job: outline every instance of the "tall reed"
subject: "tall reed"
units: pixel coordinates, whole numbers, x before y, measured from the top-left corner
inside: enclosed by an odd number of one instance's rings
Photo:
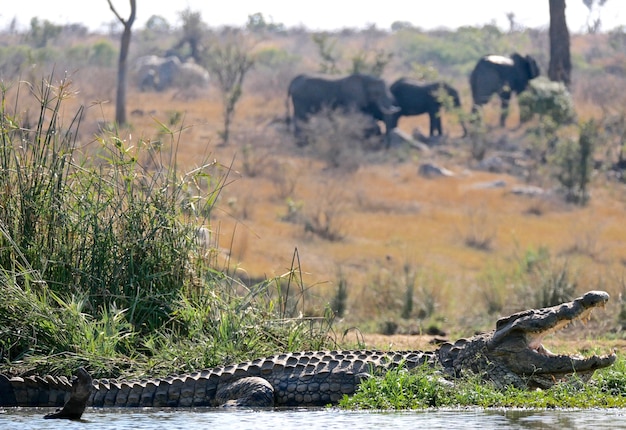
[[[162,124],[158,140],[123,141],[118,130],[103,131],[87,144],[78,130],[83,114],[82,107],[66,126],[61,116],[63,101],[73,94],[69,78],[53,83],[52,76],[38,85],[24,84],[0,87],[0,300],[0,326],[4,334],[0,346],[3,358],[8,361],[33,354],[72,353],[87,357],[131,357],[156,368],[155,359],[173,366],[167,351],[173,350],[184,359],[173,362],[182,368],[208,365],[281,349],[323,344],[326,332],[304,330],[310,322],[297,321],[276,325],[276,321],[286,318],[283,300],[300,301],[280,289],[280,282],[267,282],[248,288],[230,275],[228,265],[220,267],[212,237],[210,214],[228,180],[229,167],[216,162],[204,163],[184,174],[177,170],[176,156],[182,130],[172,131]],[[34,101],[38,109],[36,123],[31,127],[23,107]]]

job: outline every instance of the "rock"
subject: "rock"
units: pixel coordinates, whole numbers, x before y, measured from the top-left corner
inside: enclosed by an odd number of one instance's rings
[[[545,195],[547,192],[543,189],[539,187],[535,186],[514,186],[510,191],[512,194],[532,197]]]
[[[419,166],[418,170],[418,174],[425,177],[437,177],[444,176],[448,177],[455,176],[453,172],[449,170],[434,164],[430,163],[424,163]]]
[[[480,189],[505,188],[507,184],[506,181],[502,180],[495,180],[495,181],[479,183],[474,185],[473,188]]]

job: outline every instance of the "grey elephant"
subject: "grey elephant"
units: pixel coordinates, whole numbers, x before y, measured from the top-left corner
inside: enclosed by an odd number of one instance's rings
[[[519,94],[527,88],[529,81],[540,75],[540,70],[535,59],[529,55],[524,57],[515,52],[509,57],[494,55],[488,55],[481,58],[471,73],[470,78],[470,84],[473,100],[472,112],[477,113],[478,107],[487,103],[493,94],[498,94],[501,100],[500,126],[504,127],[508,111],[509,102],[513,93]]]
[[[180,68],[177,75],[175,76],[173,84],[178,88],[199,87],[207,87],[209,84],[209,72],[204,68],[196,63],[192,60],[189,59],[180,65]]]
[[[418,81],[408,78],[400,78],[390,86],[390,90],[400,111],[395,114],[395,127],[398,121],[401,116],[410,116],[428,114],[430,122],[430,137],[434,137],[435,134],[442,135],[442,131],[441,110],[445,103],[443,97],[449,97],[454,108],[460,108],[460,98],[457,90],[445,82],[421,83]],[[462,124],[464,132],[466,127]]]
[[[289,101],[293,106],[293,120],[295,134],[301,145],[301,123],[307,121],[309,116],[318,113],[324,108],[346,112],[359,112],[372,117],[372,123],[376,120],[385,122],[387,140],[389,144],[389,134],[394,127],[394,115],[398,110],[384,80],[376,77],[364,74],[353,74],[339,78],[322,77],[303,74],[294,78],[288,88],[287,107],[287,119],[290,120],[289,109]],[[371,134],[380,134],[379,126],[375,124],[365,132]]]
[[[175,56],[161,57],[154,55],[148,55],[137,59],[135,63],[135,73],[138,85],[142,92],[151,90],[162,91],[172,88],[186,88],[194,86],[203,87],[208,85],[209,81],[209,74],[204,68],[192,62],[182,62]]]
[[[155,90],[160,91],[167,89],[172,85],[174,78],[180,68],[181,62],[176,56],[165,57],[161,57],[154,55],[148,55],[137,59],[135,63],[135,69],[140,89],[143,91]]]

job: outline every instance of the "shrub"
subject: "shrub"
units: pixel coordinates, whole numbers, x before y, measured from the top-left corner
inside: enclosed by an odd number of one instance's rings
[[[308,202],[305,207],[305,213],[303,217],[304,227],[304,232],[313,234],[323,239],[333,242],[340,241],[345,238],[345,222],[342,218],[342,214],[345,210],[346,202],[346,196],[344,190],[336,186],[332,182],[322,183],[319,189],[317,197]]]
[[[577,284],[576,273],[573,273],[567,260],[554,258],[547,247],[540,247],[536,249],[527,249],[519,261],[519,269],[518,278],[515,283],[519,292],[522,303],[526,303],[527,307],[540,308],[554,306],[564,302],[572,300],[576,292]]]
[[[117,50],[110,42],[106,41],[101,41],[94,44],[92,50],[89,60],[89,64],[102,67],[110,67],[114,65],[116,60],[117,55]]]
[[[340,271],[338,275],[337,286],[335,294],[333,298],[330,305],[331,309],[337,317],[341,318],[345,315],[347,306],[348,294],[348,281],[344,275]]]
[[[324,108],[321,112],[310,116],[307,122],[301,125],[303,140],[308,143],[307,151],[326,162],[329,167],[339,169],[343,171],[355,171],[364,160],[364,154],[367,149],[381,148],[384,138],[377,122],[367,115],[357,112],[342,113],[342,112]]]
[[[526,122],[532,119],[536,115],[540,117],[548,116],[557,124],[561,125],[570,123],[576,120],[576,115],[572,98],[570,93],[562,82],[552,82],[542,76],[530,81],[528,89],[519,95],[520,122]]]
[[[0,74],[4,79],[16,77],[26,68],[32,55],[32,49],[25,45],[18,45],[16,46],[0,46]]]
[[[256,65],[260,68],[266,68],[274,71],[278,68],[288,65],[294,65],[299,59],[297,56],[283,49],[275,47],[267,47],[255,52]]]
[[[552,162],[555,169],[554,175],[564,189],[567,201],[582,205],[586,204],[590,198],[588,190],[591,179],[593,156],[594,150],[597,143],[598,129],[594,121],[591,120],[580,125],[580,134],[577,142],[571,139],[561,140],[557,146],[557,150]]]

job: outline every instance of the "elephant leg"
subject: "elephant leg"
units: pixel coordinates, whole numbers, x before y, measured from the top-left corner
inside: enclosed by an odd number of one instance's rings
[[[471,114],[469,119],[469,123],[475,125],[480,124],[481,120],[481,115],[480,108],[481,107],[476,104],[472,104]]]
[[[506,119],[508,115],[511,93],[511,92],[506,91],[508,92],[503,92],[500,94],[501,102],[501,106],[500,125],[501,127],[505,127]]]
[[[156,74],[154,70],[149,70],[143,77],[140,84],[140,90],[143,92],[150,90],[152,90],[156,88]]]
[[[294,122],[294,138],[295,136],[297,146],[302,147],[307,145],[308,143],[308,137],[305,132],[304,133],[301,125],[300,120],[296,119]]]
[[[429,136],[432,137],[434,136],[434,132],[436,127],[436,115],[435,115],[431,112],[429,112],[429,121],[430,123]]]
[[[430,124],[430,137],[432,137],[436,135],[434,134],[442,135],[442,130],[441,117],[438,111],[434,111],[436,112],[429,112]]]

